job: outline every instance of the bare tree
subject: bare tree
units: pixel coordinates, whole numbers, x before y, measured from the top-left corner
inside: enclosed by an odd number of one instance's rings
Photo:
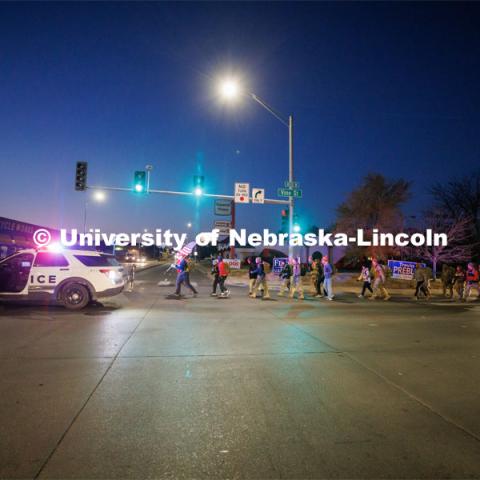
[[[437,267],[438,263],[460,263],[470,260],[472,255],[472,250],[475,245],[472,241],[472,219],[469,217],[457,218],[452,218],[438,210],[434,210],[425,213],[424,218],[424,229],[430,228],[434,233],[446,233],[448,240],[447,245],[432,246],[412,247],[412,252],[413,256],[420,258],[432,264],[433,278],[436,278]]]
[[[463,178],[450,181],[445,184],[438,183],[433,186],[430,191],[433,196],[437,208],[444,211],[451,218],[459,220],[465,218],[470,218],[474,228],[473,231],[475,238],[474,242],[478,245],[475,249],[479,254],[478,246],[480,241],[480,169],[470,175]]]

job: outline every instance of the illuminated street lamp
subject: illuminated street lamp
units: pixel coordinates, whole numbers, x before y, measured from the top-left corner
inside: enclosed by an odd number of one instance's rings
[[[106,197],[106,193],[100,190],[96,190],[93,196],[94,201],[101,202],[105,201]]]
[[[91,197],[93,201],[100,203],[103,203],[106,199],[107,197],[104,191],[100,190],[96,190]],[[87,217],[87,208],[89,205],[88,197],[85,197],[84,208],[84,233],[86,233]]]
[[[288,179],[289,183],[289,187],[291,190],[294,181],[293,158],[293,116],[289,114],[288,119],[270,106],[262,99],[255,94],[244,90],[236,79],[232,78],[225,78],[219,85],[219,90],[221,97],[228,101],[232,101],[241,96],[245,96],[249,97],[259,104],[284,125],[288,128],[289,142],[289,174]],[[294,197],[290,196],[289,199],[289,234],[294,231],[293,225],[294,207]],[[292,255],[293,250],[291,245],[289,245],[289,255]]]

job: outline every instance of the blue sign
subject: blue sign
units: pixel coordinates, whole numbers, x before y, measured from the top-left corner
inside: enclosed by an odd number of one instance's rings
[[[273,261],[273,265],[272,269],[273,273],[278,275],[281,271],[286,263],[288,262],[288,258],[286,257],[282,257],[278,258],[274,258]]]
[[[388,260],[388,267],[392,273],[391,277],[395,279],[413,280],[416,268],[417,262],[402,261],[394,260]],[[425,267],[425,264],[421,263],[420,266]]]

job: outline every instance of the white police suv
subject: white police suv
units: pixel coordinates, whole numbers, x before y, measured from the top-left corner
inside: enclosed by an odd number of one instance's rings
[[[54,250],[46,248],[22,250],[0,261],[0,302],[5,301],[31,300],[36,301],[53,301],[63,305],[69,309],[76,310],[85,307],[89,302],[102,297],[118,295],[124,289],[124,269],[112,255],[86,250],[72,250],[68,249]]]

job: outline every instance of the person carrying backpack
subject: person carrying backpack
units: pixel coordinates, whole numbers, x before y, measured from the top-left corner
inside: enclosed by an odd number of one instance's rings
[[[290,264],[291,260],[289,257],[288,261],[284,262],[282,269],[279,275],[281,282],[280,286],[280,290],[278,296],[284,296],[285,290],[289,291],[291,282],[292,270],[291,266]]]
[[[177,271],[176,287],[175,296],[179,297],[181,294],[181,287],[184,283],[192,292],[195,298],[198,294],[197,290],[191,285],[189,277],[189,266],[188,257],[185,257],[178,262],[175,266]]]

